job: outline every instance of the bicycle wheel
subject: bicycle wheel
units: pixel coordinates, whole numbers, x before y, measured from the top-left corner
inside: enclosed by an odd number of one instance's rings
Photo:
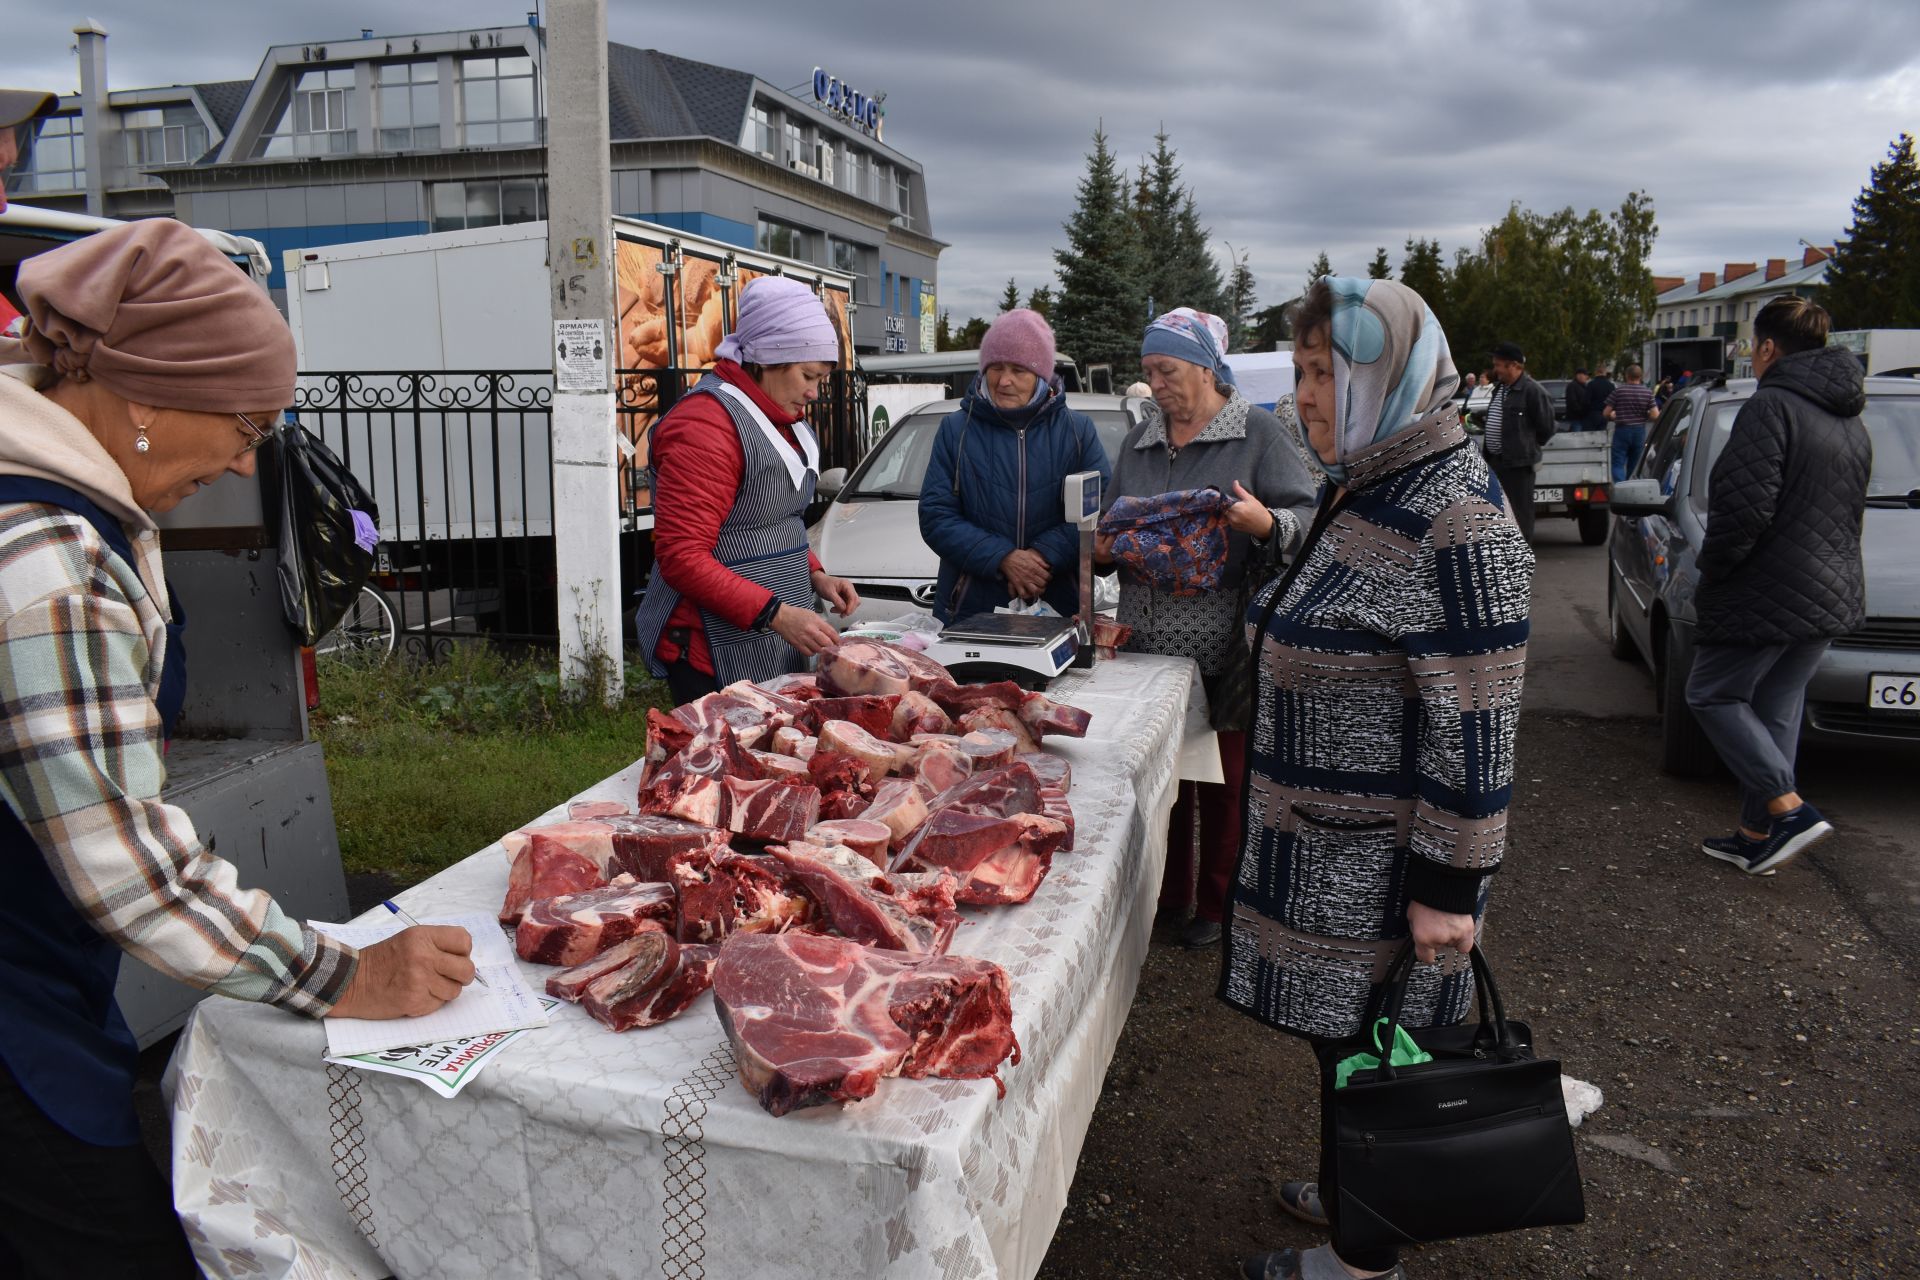
[[[397,646],[397,625],[394,611],[383,591],[369,582],[364,585],[340,621],[318,641],[315,647],[316,654],[343,653],[365,653],[381,659],[391,656]]]

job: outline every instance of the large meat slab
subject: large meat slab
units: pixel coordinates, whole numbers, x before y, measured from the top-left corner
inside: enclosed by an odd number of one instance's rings
[[[569,966],[579,964],[637,933],[644,922],[651,920],[671,925],[677,915],[677,895],[672,885],[664,883],[643,883],[624,873],[603,887],[532,902],[516,929],[515,944],[519,958],[534,963]]]
[[[736,934],[722,946],[712,979],[716,1008],[734,1048],[742,1084],[776,1117],[800,1108],[869,1097],[889,1077],[993,1078],[1010,1053],[1018,1063],[1006,973],[990,962],[956,957],[911,958],[870,949],[849,940],[795,933],[778,937]]]

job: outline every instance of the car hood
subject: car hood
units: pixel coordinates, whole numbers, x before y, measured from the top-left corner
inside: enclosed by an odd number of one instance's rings
[[[918,503],[904,499],[832,503],[811,532],[815,550],[828,574],[856,580],[885,579],[934,579],[938,576],[939,560],[919,534]]]
[[[1920,510],[1869,507],[1865,512],[1862,546],[1866,585],[1866,614],[1875,618],[1920,618],[1920,560],[1913,555],[1913,548],[1920,543]]]

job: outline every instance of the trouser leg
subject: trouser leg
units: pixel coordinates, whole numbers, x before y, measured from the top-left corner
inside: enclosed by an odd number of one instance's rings
[[[697,670],[684,656],[668,665],[666,677],[670,693],[676,706],[687,704],[719,689],[717,677]]]
[[[1497,467],[1495,473],[1507,498],[1509,511],[1526,540],[1532,542],[1534,534],[1534,485],[1535,469],[1531,467],[1519,468]]]
[[[1245,766],[1245,733],[1221,732],[1218,736],[1224,782],[1220,784],[1197,784],[1200,828],[1199,865],[1196,892],[1196,918],[1215,923],[1223,922],[1229,887],[1241,857],[1243,824],[1242,795]]]
[[[1743,789],[1742,822],[1754,830],[1764,830],[1767,824],[1766,802],[1794,790],[1792,759],[1781,751],[1773,729],[1755,706],[1758,689],[1790,651],[1790,646],[1698,645],[1686,687],[1687,702],[1703,730]],[[1777,718],[1778,706],[1768,708]]]
[[[1333,1119],[1333,1108],[1335,1055],[1329,1051],[1332,1042],[1314,1040],[1314,1056],[1318,1065],[1320,1096],[1321,1145],[1318,1188],[1322,1206],[1328,1217],[1331,1237],[1337,1241],[1338,1235],[1340,1198],[1334,1157],[1337,1141]],[[1389,1248],[1349,1253],[1340,1250],[1336,1243],[1334,1250],[1337,1258],[1354,1268],[1367,1271],[1385,1271],[1395,1267],[1399,1251]]]
[[[1158,906],[1163,915],[1182,915],[1194,903],[1196,825],[1198,810],[1195,792],[1201,784],[1186,780],[1176,782],[1177,797],[1169,819],[1166,860]]]
[[[1769,816],[1765,802],[1798,789],[1794,776],[1806,689],[1830,642],[1823,639],[1790,646],[1755,687],[1753,698],[1754,713],[1770,736],[1785,765],[1789,786],[1771,796],[1757,797],[1749,793],[1743,807],[1743,824],[1756,831],[1765,830]]]
[[[143,1146],[100,1147],[74,1137],[45,1115],[21,1089],[4,1065],[0,1065],[0,1174],[0,1267],[24,1280],[83,1277],[118,1280],[189,1280],[200,1275],[173,1207],[169,1189]]]

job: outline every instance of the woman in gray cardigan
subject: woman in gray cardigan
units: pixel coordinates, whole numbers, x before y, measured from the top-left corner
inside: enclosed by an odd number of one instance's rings
[[[1226,328],[1219,318],[1182,308],[1155,319],[1142,338],[1142,364],[1159,411],[1130,432],[1114,460],[1114,481],[1107,500],[1213,486],[1239,499],[1228,510],[1227,560],[1220,590],[1203,596],[1173,596],[1121,568],[1118,622],[1132,628],[1128,651],[1190,657],[1199,664],[1219,740],[1224,779],[1221,784],[1183,783],[1170,822],[1166,870],[1159,902],[1161,918],[1177,921],[1194,911],[1181,940],[1191,950],[1215,945],[1220,938],[1228,885],[1240,849],[1242,781],[1249,710],[1247,699],[1221,697],[1234,646],[1244,647],[1245,584],[1259,585],[1276,572],[1282,556],[1294,548],[1312,516],[1317,487],[1294,440],[1272,413],[1250,404],[1235,386],[1223,356]],[[1111,564],[1111,538],[1096,543],[1096,560]],[[1195,815],[1200,826],[1197,886],[1194,847]]]

